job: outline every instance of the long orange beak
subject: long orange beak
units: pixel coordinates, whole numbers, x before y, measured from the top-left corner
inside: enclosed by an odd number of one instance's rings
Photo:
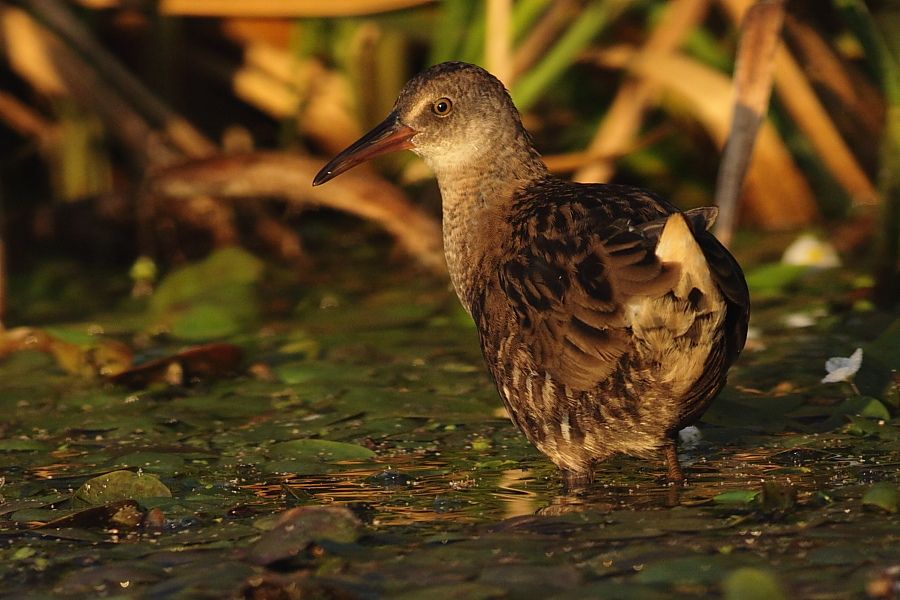
[[[392,112],[385,120],[336,156],[319,171],[313,181],[312,185],[317,186],[327,182],[342,173],[361,163],[383,154],[393,151],[412,148],[412,137],[418,132],[408,126],[401,123],[396,113]]]

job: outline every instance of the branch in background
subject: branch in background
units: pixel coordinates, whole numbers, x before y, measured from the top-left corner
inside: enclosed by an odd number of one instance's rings
[[[21,136],[35,139],[40,147],[46,147],[58,133],[56,126],[35,110],[19,101],[16,97],[4,91],[0,91],[0,119]]]
[[[591,53],[590,57],[603,67],[626,69],[638,76],[651,79],[676,98],[688,103],[694,116],[706,129],[719,146],[724,147],[728,131],[730,115],[728,109],[731,97],[731,83],[729,78],[695,59],[672,53],[650,56],[629,47],[617,47]],[[763,125],[751,163],[747,181],[748,197],[748,217],[767,229],[784,229],[807,225],[819,214],[813,193],[785,145],[772,125],[766,121]]]
[[[43,93],[55,97],[71,94],[81,106],[88,107],[100,117],[107,129],[129,153],[136,164],[144,166],[155,160],[164,161],[174,156],[174,151],[159,143],[155,149],[158,154],[148,153],[148,141],[154,137],[151,125],[104,80],[98,77],[97,73],[80,54],[76,53],[56,35],[38,24],[23,10],[7,7],[0,14],[5,30],[14,36],[8,48],[11,64],[18,73]]]
[[[788,14],[785,17],[785,31],[789,36],[797,53],[801,56],[805,72],[811,81],[821,86],[842,105],[842,116],[848,118],[862,130],[858,134],[865,141],[882,134],[884,123],[885,101],[879,89],[857,71],[848,67],[815,29],[808,23]]]
[[[287,51],[258,40],[232,26],[225,26],[226,34],[244,48],[243,63],[236,68],[219,55],[194,49],[191,64],[199,67],[207,74],[229,84],[238,98],[277,119],[297,118],[301,132],[312,140],[327,153],[337,153],[357,139],[364,132],[355,118],[351,89],[346,79],[334,71],[327,69],[316,59],[298,59]]]
[[[878,202],[878,194],[873,183],[867,176],[846,144],[812,88],[802,70],[788,49],[782,47],[776,52],[775,75],[775,84],[780,98],[791,117],[809,140],[835,180],[843,187],[856,204],[874,204]],[[754,0],[720,0],[733,21],[738,24]]]
[[[0,332],[4,332],[7,310],[7,275],[5,237],[5,229],[2,217],[2,211],[0,211]]]
[[[726,247],[730,245],[736,221],[739,197],[758,133],[767,112],[772,86],[775,53],[780,43],[784,12],[783,0],[763,0],[752,6],[745,15],[740,27],[740,38],[733,78],[734,96],[732,121],[720,164],[715,194],[715,203],[719,208],[719,214],[715,226],[715,234]]]
[[[883,12],[880,19],[875,20],[862,0],[847,0],[842,3],[842,11],[867,51],[870,63],[879,77],[887,106],[883,135],[880,149],[881,155],[879,186],[884,199],[880,215],[881,223],[876,250],[874,299],[881,307],[892,308],[900,302],[900,45],[898,35],[900,31],[900,11],[896,7]]]
[[[66,5],[56,0],[26,0],[25,4],[35,17],[53,31],[90,66],[90,70],[94,71],[122,96],[123,102],[136,109],[148,121],[151,128],[163,130],[177,147],[188,156],[202,156],[216,153],[216,146],[206,138],[183,118],[168,107],[147,88],[98,42]]]
[[[615,167],[614,158],[622,155],[640,129],[644,113],[659,87],[651,78],[627,79],[621,86],[588,147],[587,153],[599,157],[595,161],[578,169],[572,178],[578,182],[607,181],[612,177]],[[680,46],[683,40],[703,19],[708,9],[709,0],[676,0],[669,4],[663,16],[644,45],[641,51],[655,54],[673,52]]]
[[[68,10],[53,0],[29,0],[29,6],[65,38],[61,41],[55,34],[34,25],[28,17],[18,11],[7,11],[28,22],[34,33],[26,46],[44,48],[50,71],[80,103],[98,114],[105,123],[107,130],[116,136],[144,171],[181,160],[186,156],[203,156],[218,152],[217,147],[186,121],[170,109],[122,66],[106,49],[99,45]],[[139,207],[138,214],[154,220],[140,220],[141,223],[160,223],[171,217],[209,232],[216,246],[235,244],[239,239],[233,208],[207,197],[195,196],[184,202],[168,205],[165,216],[148,196],[143,198],[144,206]],[[290,260],[302,258],[302,248],[296,234],[264,213],[261,206],[249,206],[261,240],[281,258]]]
[[[189,198],[197,195],[233,199],[256,199],[262,197],[280,197],[297,206],[319,206],[340,210],[376,222],[393,235],[404,249],[432,272],[443,274],[447,271],[443,258],[440,223],[413,205],[398,188],[371,174],[355,170],[336,180],[328,188],[312,187],[309,183],[324,163],[315,159],[276,153],[254,153],[245,155],[196,160],[163,170],[150,179],[149,188],[150,192],[173,198]]]
[[[335,2],[324,2],[320,0],[278,0],[278,2],[265,2],[258,0],[161,0],[158,9],[160,14],[174,16],[239,17],[266,18],[313,18],[358,16],[398,10],[434,3],[436,0],[342,0]]]
[[[551,173],[570,173],[599,162],[612,164],[624,157],[641,151],[651,147],[673,133],[674,129],[671,123],[664,123],[652,129],[638,139],[633,141],[629,146],[622,148],[618,154],[608,155],[595,154],[589,151],[584,151],[542,156]]]
[[[253,227],[255,236],[279,259],[296,267],[302,268],[310,266],[310,261],[299,236],[287,225],[281,221],[269,215],[261,214],[254,219]]]

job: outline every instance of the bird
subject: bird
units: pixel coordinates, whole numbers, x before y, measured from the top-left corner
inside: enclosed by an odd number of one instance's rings
[[[462,304],[476,324],[483,357],[510,419],[532,444],[560,469],[567,489],[582,489],[593,483],[596,465],[615,455],[624,454],[648,460],[663,459],[668,482],[679,486],[684,479],[677,455],[677,432],[698,420],[725,384],[728,370],[738,357],[746,340],[750,308],[749,291],[741,268],[731,253],[709,232],[718,211],[714,206],[683,211],[649,191],[625,185],[569,182],[551,175],[524,126],[508,91],[496,77],[476,65],[447,61],[424,70],[405,84],[387,118],[328,162],[315,177],[312,185],[321,185],[358,164],[390,151],[408,149],[419,155],[435,174],[441,195],[444,251],[451,282]]]

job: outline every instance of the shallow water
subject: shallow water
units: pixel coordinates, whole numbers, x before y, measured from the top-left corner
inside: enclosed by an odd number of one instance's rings
[[[804,306],[802,298],[762,302],[753,319],[758,331],[731,377],[729,386],[701,422],[702,441],[680,452],[689,482],[681,489],[665,485],[663,465],[622,456],[599,466],[594,487],[567,495],[556,472],[508,423],[485,373],[472,328],[443,283],[393,276],[378,284],[335,282],[330,292],[310,290],[296,310],[226,338],[244,348],[249,372],[183,385],[157,383],[138,391],[62,372],[52,356],[21,351],[0,363],[0,407],[7,416],[0,430],[0,471],[5,480],[0,507],[0,588],[5,596],[247,597],[614,598],[747,598],[753,589],[800,598],[849,598],[898,589],[891,568],[900,564],[900,527],[896,499],[900,453],[900,422],[892,418],[855,416],[849,387],[820,385],[825,359],[877,339],[896,315],[831,309],[813,328],[786,329],[781,314]],[[294,506],[347,505],[364,525],[352,543],[324,537],[292,558],[263,566],[252,560],[254,545],[277,514]],[[118,468],[157,475],[173,497],[140,499],[139,511],[159,508],[164,520],[155,527],[125,527],[79,513],[72,495],[85,481]],[[119,312],[56,327],[71,332],[102,331],[105,337],[133,341],[140,328]],[[856,381],[887,410],[895,410],[886,396],[883,371],[868,364]],[[175,350],[185,344],[164,337],[141,341],[147,357]],[[332,451],[295,442],[309,439],[343,442]],[[77,517],[56,527],[44,524],[74,512]]]

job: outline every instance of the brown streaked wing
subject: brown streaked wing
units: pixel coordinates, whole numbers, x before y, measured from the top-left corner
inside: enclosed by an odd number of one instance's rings
[[[526,230],[540,233],[530,236],[524,249],[519,248],[515,256],[502,264],[499,273],[500,283],[523,330],[520,342],[528,346],[538,364],[543,365],[555,380],[575,390],[589,390],[613,373],[621,356],[630,350],[631,338],[623,306],[633,296],[659,296],[670,290],[677,276],[677,268],[660,263],[654,252],[655,242],[620,219],[591,234],[591,223],[584,224],[576,236],[545,225],[555,221],[546,215],[536,215],[543,227],[526,222]],[[560,208],[546,206],[543,211],[554,211]]]

